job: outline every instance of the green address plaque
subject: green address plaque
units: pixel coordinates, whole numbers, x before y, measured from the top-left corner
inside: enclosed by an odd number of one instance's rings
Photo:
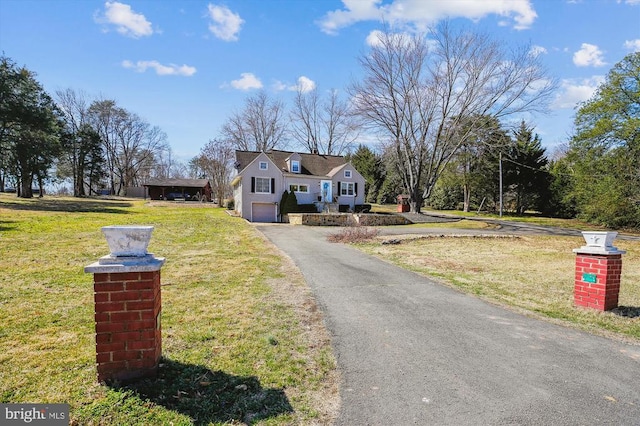
[[[593,273],[583,273],[582,276],[582,280],[583,282],[592,283],[597,283],[597,275]]]

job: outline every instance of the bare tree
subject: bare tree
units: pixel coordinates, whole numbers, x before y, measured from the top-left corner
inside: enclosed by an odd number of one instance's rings
[[[89,110],[91,121],[103,141],[107,162],[111,190],[112,194],[122,194],[126,187],[140,184],[141,178],[149,174],[148,169],[154,167],[157,155],[168,149],[165,133],[158,126],[152,126],[137,115],[117,106],[114,100],[101,100],[93,102]]]
[[[284,106],[279,100],[271,100],[263,90],[259,93],[246,99],[244,109],[239,112],[235,112],[222,126],[222,136],[231,143],[236,149],[248,151],[268,151],[275,148],[283,148],[286,144],[285,136],[286,132]]]
[[[430,32],[430,40],[423,36],[383,32],[369,54],[361,56],[360,61],[365,77],[350,87],[354,110],[371,128],[380,132],[409,198],[412,212],[420,212],[423,201],[429,197],[441,173],[459,149],[473,137],[474,121],[490,115],[498,120],[529,111],[541,111],[555,88],[555,82],[549,78],[538,60],[526,47],[509,51],[504,44],[490,39],[485,35],[462,31],[454,32],[447,22]],[[461,131],[463,126],[470,131]]]
[[[207,177],[210,180],[214,194],[215,194],[219,205],[222,205],[225,195],[229,193],[229,185],[235,153],[233,147],[230,142],[220,139],[212,139],[200,150],[200,154],[191,161],[192,168],[196,169],[198,175]]]
[[[309,152],[330,155],[340,155],[351,148],[358,135],[358,127],[349,111],[347,103],[339,99],[337,90],[332,90],[327,100],[323,103],[317,90],[306,91],[299,89],[296,94],[293,110],[291,114],[292,120],[292,126],[291,131],[293,138]]]
[[[91,127],[89,111],[90,101],[88,95],[82,91],[77,91],[69,89],[56,91],[56,103],[63,115],[65,126],[62,141],[62,148],[57,170],[59,176],[71,177],[73,181],[73,194],[77,197],[85,196],[87,187],[90,195],[96,178],[102,173],[101,169],[104,162],[100,138],[97,132]]]

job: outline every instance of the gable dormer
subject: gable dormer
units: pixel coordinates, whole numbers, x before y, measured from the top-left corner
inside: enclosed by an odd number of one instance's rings
[[[291,154],[286,160],[287,170],[288,172],[298,174],[302,172],[301,158],[300,154],[296,153]]]

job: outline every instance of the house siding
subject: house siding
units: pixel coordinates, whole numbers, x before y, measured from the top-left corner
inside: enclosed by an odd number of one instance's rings
[[[261,154],[246,168],[242,171],[241,180],[236,185],[234,189],[234,199],[240,201],[236,207],[236,211],[244,218],[251,220],[253,203],[279,203],[282,193],[279,189],[283,187],[283,178],[282,174],[266,155]],[[252,184],[252,178],[262,178],[273,179],[273,191],[270,193],[259,193],[251,192]],[[267,170],[259,170],[259,164],[264,161],[268,162]]]
[[[234,180],[234,191],[235,209],[237,213],[247,220],[252,220],[253,206],[259,204],[258,208],[262,211],[265,204],[271,203],[278,204],[285,190],[289,191],[290,185],[307,185],[310,190],[306,193],[296,191],[297,204],[311,204],[317,202],[320,195],[322,181],[331,181],[333,198],[340,204],[347,205],[351,207],[364,203],[364,190],[365,180],[350,163],[339,164],[340,157],[329,157],[328,162],[334,167],[330,172],[325,168],[323,172],[320,171],[322,163],[326,157],[319,156],[320,161],[308,154],[289,153],[285,161],[282,157],[284,152],[279,152],[280,160],[276,160],[280,167],[266,153],[254,153],[242,151],[235,154],[241,153],[244,161],[243,166]],[[250,191],[256,182],[251,179],[257,177],[273,179],[273,192],[268,194],[257,193]],[[357,185],[357,193],[353,196],[339,196],[339,182],[351,182]],[[301,168],[304,173],[292,173],[287,169],[292,161],[301,161]],[[261,170],[259,166],[260,162],[268,162],[267,170]],[[344,170],[351,170],[351,178],[346,178],[344,174]],[[311,170],[329,174],[309,174]],[[245,165],[246,161],[250,161],[248,165]],[[281,206],[277,206],[277,213]],[[252,158],[253,153],[256,157]]]

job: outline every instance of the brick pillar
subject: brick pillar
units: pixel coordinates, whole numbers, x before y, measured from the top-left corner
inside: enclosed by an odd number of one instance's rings
[[[85,272],[94,273],[94,291],[97,377],[99,382],[126,382],[145,377],[152,377],[156,375],[161,353],[161,286],[160,270],[165,260],[146,253],[146,247],[140,254],[119,256],[112,254],[103,257],[85,268]]]
[[[117,380],[122,382],[144,377],[155,376],[161,354],[161,327],[160,316],[161,310],[160,271],[148,272],[94,273],[95,322],[96,338],[96,357],[98,378],[100,382]]]
[[[606,311],[617,307],[620,287],[622,264],[622,256],[625,252],[617,249],[611,245],[616,233],[592,232],[583,232],[587,245],[575,250],[576,255],[575,270],[574,301],[575,305]],[[605,234],[615,234],[609,237],[609,241],[604,243]],[[597,245],[594,241],[601,240]]]
[[[593,308],[604,311],[613,309],[618,306],[618,299],[620,287],[620,280],[622,264],[622,258],[621,254],[608,255],[597,255],[593,254],[577,253],[576,260],[575,276],[574,299],[575,305]]]

